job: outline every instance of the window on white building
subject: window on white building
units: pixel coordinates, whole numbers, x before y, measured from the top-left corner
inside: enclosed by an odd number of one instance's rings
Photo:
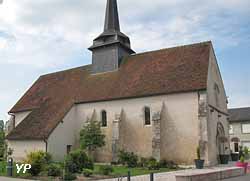
[[[149,107],[145,107],[144,110],[144,117],[145,125],[150,125],[151,124],[151,120],[150,109]]]
[[[103,127],[107,127],[107,113],[104,109],[101,113],[101,126]]]
[[[236,143],[235,141],[234,146],[234,150],[235,152],[239,152],[239,143]]]
[[[246,124],[242,124],[242,133],[246,133],[244,134],[249,133],[250,133],[250,123]]]
[[[229,134],[234,134],[233,129],[233,125],[229,125]]]

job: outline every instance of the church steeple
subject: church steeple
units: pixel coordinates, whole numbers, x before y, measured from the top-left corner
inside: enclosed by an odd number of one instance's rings
[[[129,37],[128,37],[120,31],[119,17],[118,13],[117,0],[107,0],[106,14],[105,17],[104,32],[95,39],[94,38],[93,45],[88,49],[93,52],[92,53],[92,72],[95,73],[99,73],[117,70],[123,57],[135,53],[131,48],[130,45],[130,41]]]
[[[106,10],[105,23],[104,28],[104,32],[111,31],[118,31],[119,33],[120,29],[119,18],[117,5],[117,1],[115,0],[108,0]]]

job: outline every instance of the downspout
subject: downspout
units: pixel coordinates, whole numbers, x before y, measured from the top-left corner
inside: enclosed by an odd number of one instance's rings
[[[46,150],[45,150],[47,154],[48,150],[48,143],[46,139],[44,139]]]

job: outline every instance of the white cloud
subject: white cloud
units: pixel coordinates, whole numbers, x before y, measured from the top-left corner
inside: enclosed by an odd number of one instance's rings
[[[74,49],[85,49],[90,46],[93,38],[101,32],[103,23],[105,7],[105,1],[91,0],[73,0],[69,1],[63,0],[21,0],[6,0],[0,7],[0,31],[4,31],[13,35],[16,39],[0,39],[0,46],[5,49],[0,55],[1,59],[10,63],[25,64],[44,66],[62,64],[75,52]],[[206,23],[209,19],[212,12],[219,12],[223,9],[235,10],[233,9],[249,10],[249,1],[245,0],[238,1],[230,0],[220,0],[213,2],[207,0],[202,2],[195,0],[186,1],[182,0],[156,0],[152,2],[151,0],[140,0],[136,1],[128,0],[119,2],[122,29],[131,36],[132,42],[132,46],[138,51],[150,50],[180,44],[206,40],[213,38],[219,41],[220,44],[226,45],[228,41],[233,42],[237,38],[226,36],[223,29],[215,32],[208,27]],[[211,24],[221,19],[219,15],[217,19],[215,16]],[[61,62],[57,62],[58,58],[60,58]]]

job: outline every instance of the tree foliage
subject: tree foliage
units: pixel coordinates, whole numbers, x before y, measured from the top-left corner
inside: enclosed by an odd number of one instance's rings
[[[85,149],[90,152],[94,151],[96,149],[105,145],[105,136],[106,135],[102,134],[100,122],[96,121],[92,120],[94,121],[87,121],[87,123],[80,132],[80,143],[82,148]]]
[[[4,156],[6,146],[5,143],[5,138],[4,127],[4,123],[1,119],[0,121],[0,158],[3,158]]]

